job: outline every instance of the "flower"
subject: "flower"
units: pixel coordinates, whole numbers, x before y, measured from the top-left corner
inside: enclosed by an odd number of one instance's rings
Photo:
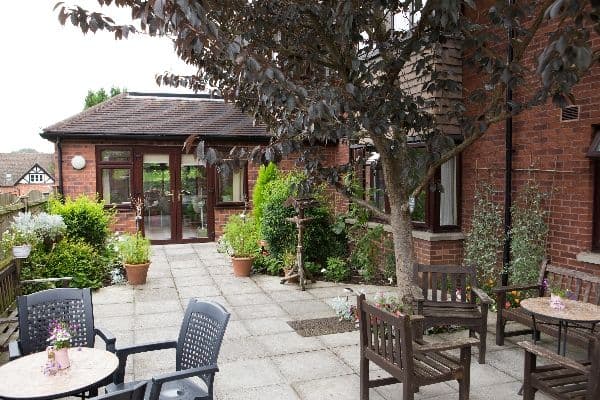
[[[72,336],[72,331],[78,327],[75,325],[70,325],[64,321],[51,321],[49,328],[50,337],[46,340],[51,343],[56,350],[70,347],[70,343]]]

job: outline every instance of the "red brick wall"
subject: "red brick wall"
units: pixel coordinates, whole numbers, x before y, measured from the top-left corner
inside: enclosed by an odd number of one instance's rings
[[[585,155],[593,137],[594,125],[600,123],[600,65],[596,64],[575,88],[574,93],[576,104],[581,106],[580,119],[576,121],[560,122],[561,109],[549,103],[526,112],[514,118],[513,131],[513,198],[517,197],[519,192],[527,182],[535,183],[544,191],[552,193],[545,204],[550,213],[548,222],[550,231],[548,243],[548,255],[553,263],[600,274],[600,266],[576,261],[577,253],[591,251],[593,192],[592,162]],[[462,191],[462,230],[468,229],[473,210],[473,195],[476,182],[489,182],[497,191],[497,201],[502,205],[504,185],[504,126],[502,122],[494,127],[481,139],[463,154]],[[533,39],[534,49],[529,55],[526,64],[531,70],[535,70],[534,61],[541,51],[550,28],[546,28]],[[519,99],[531,94],[538,84],[533,77],[516,91],[515,97]],[[472,71],[465,71],[465,89],[471,89],[476,81]],[[594,50],[600,50],[600,38],[594,37],[593,42]]]
[[[461,240],[432,241],[414,238],[413,238],[415,257],[417,262],[422,264],[439,265],[461,264],[463,257],[463,248]]]

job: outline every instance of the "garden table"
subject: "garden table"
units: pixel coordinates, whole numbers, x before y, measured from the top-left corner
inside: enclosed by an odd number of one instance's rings
[[[591,330],[593,331],[596,323],[600,322],[600,307],[590,303],[566,299],[564,300],[565,308],[561,310],[551,308],[549,297],[537,297],[522,300],[520,304],[522,308],[532,315],[533,328],[536,332],[536,317],[543,317],[548,319],[557,321],[558,329],[558,340],[557,353],[564,356],[566,351],[567,340],[569,324],[582,328],[588,328],[579,324],[591,324]]]
[[[102,381],[114,373],[118,366],[118,359],[113,353],[100,349],[83,347],[69,349],[70,368],[58,371],[54,376],[43,374],[44,365],[47,361],[47,353],[44,351],[32,354],[19,358],[0,367],[0,399],[55,399],[84,392],[95,388]]]

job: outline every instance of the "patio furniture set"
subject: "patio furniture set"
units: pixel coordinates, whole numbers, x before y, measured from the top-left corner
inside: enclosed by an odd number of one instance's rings
[[[217,359],[230,314],[217,303],[192,299],[187,307],[177,340],[122,347],[116,346],[116,338],[108,332],[94,326],[91,289],[51,289],[18,298],[20,340],[10,344],[10,362],[0,368],[0,399],[53,399],[70,395],[97,396],[99,387],[106,387],[107,393],[95,399],[213,399],[214,374],[218,371]],[[491,299],[477,287],[475,268],[458,266],[428,266],[415,264],[415,272],[424,297],[416,302],[417,315],[392,314],[366,301],[364,294],[358,296],[360,348],[360,399],[369,399],[369,388],[401,382],[403,399],[412,400],[419,387],[452,380],[458,381],[460,400],[469,399],[471,346],[479,346],[479,363],[485,363],[487,314]],[[598,281],[595,277],[573,272],[544,263],[538,284],[526,286],[538,289],[538,297],[522,301],[521,314],[499,311],[497,341],[511,334],[504,329],[507,321],[519,314],[519,321],[530,326],[534,341],[517,343],[525,350],[523,399],[533,399],[537,390],[559,399],[600,399],[600,346],[596,340],[595,324],[600,321]],[[74,328],[72,334],[71,367],[58,373],[58,378],[41,373],[45,359],[49,325],[50,321],[68,321]],[[147,381],[125,383],[125,370],[128,357],[137,353],[176,348],[175,372],[156,376]],[[543,280],[549,278],[574,291],[578,298],[568,302],[565,311],[551,310],[542,285]],[[449,324],[461,325],[469,330],[469,337],[447,342],[429,343],[423,340],[423,328]],[[567,343],[583,346],[588,350],[588,361],[580,362],[564,357]],[[558,339],[558,352],[554,353],[536,344],[540,330]],[[369,376],[369,362],[374,362],[391,376],[372,380]],[[105,349],[94,348],[96,334],[105,342]],[[540,366],[536,363],[538,356],[550,360],[553,364]],[[496,289],[501,296],[515,287],[508,286]]]

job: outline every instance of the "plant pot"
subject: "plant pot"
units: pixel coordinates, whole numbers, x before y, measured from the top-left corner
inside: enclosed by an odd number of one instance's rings
[[[31,245],[27,244],[23,244],[25,245],[13,246],[12,249],[12,253],[14,258],[22,259],[28,257],[31,251]]]
[[[66,348],[60,348],[62,349],[54,350],[54,352],[55,362],[58,369],[60,370],[65,369],[70,367],[70,363],[68,351],[70,349]]]
[[[248,277],[250,274],[254,258],[255,257],[232,257],[233,272],[235,276],[244,277]]]
[[[128,282],[133,285],[144,284],[146,283],[147,274],[150,263],[149,262],[144,264],[128,264],[124,263],[124,269],[125,267]]]

